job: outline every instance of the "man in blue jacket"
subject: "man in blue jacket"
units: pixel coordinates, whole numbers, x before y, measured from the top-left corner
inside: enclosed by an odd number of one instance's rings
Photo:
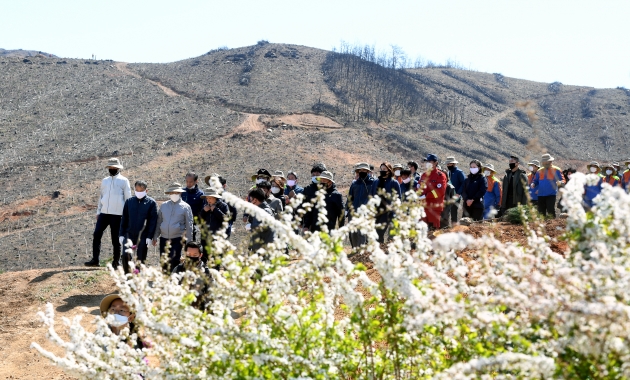
[[[453,186],[455,190],[455,194],[451,200],[450,211],[451,221],[454,226],[458,223],[459,210],[461,203],[461,196],[464,190],[464,184],[466,179],[466,175],[462,170],[457,167],[458,162],[453,156],[447,157],[445,163],[448,169],[448,179]]]
[[[349,221],[352,220],[353,214],[357,209],[368,202],[370,196],[372,185],[374,179],[369,176],[370,168],[369,164],[365,163],[359,163],[355,165],[355,171],[358,175],[358,179],[354,180],[351,185],[348,193],[346,205],[346,210]],[[367,240],[367,236],[358,231],[349,233],[349,239],[353,248],[366,244]]]
[[[548,216],[552,218],[556,217],[555,209],[557,192],[559,187],[566,183],[564,177],[560,168],[552,165],[554,158],[549,154],[544,154],[541,160],[542,168],[536,172],[531,188],[537,189],[538,195],[538,212],[544,217]]]
[[[131,241],[136,248],[137,260],[144,265],[147,257],[148,246],[152,243],[152,238],[156,230],[158,212],[156,201],[147,195],[147,183],[141,180],[135,181],[135,197],[128,198],[124,205],[122,218],[119,230],[119,239],[124,250],[126,251],[125,245],[127,241]],[[129,273],[129,262],[133,258],[126,252],[122,252],[122,263],[125,273]]]

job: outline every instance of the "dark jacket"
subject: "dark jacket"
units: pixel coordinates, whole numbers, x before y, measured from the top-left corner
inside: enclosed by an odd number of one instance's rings
[[[327,212],[327,217],[328,221],[326,224],[329,231],[336,228],[336,225],[338,220],[342,223],[341,219],[344,215],[343,200],[342,196],[337,189],[335,184],[333,183],[330,187],[326,189],[325,199],[325,208]],[[311,232],[320,231],[321,226],[317,225],[319,210],[314,208],[314,210],[310,213],[309,218],[304,220],[304,227],[309,228]]]
[[[385,184],[384,189],[387,194],[391,194],[395,193],[400,200],[401,196],[401,191],[400,184],[396,180],[392,178],[385,179]],[[373,196],[378,195],[378,193],[380,178],[377,178],[372,184],[371,193],[369,194]]]
[[[253,232],[251,238],[250,250],[256,251],[264,245],[271,243],[274,239],[274,231],[267,226],[262,226],[262,222],[255,217],[250,215],[251,228]],[[265,202],[263,202],[258,206],[261,208],[271,216],[273,217],[273,212],[269,205]]]
[[[367,203],[371,194],[372,183],[375,181],[368,176],[364,180],[359,178],[359,179],[353,181],[348,192],[346,207],[347,210],[350,210],[350,206],[352,206],[352,210],[356,211],[360,206],[367,204]]]
[[[228,238],[231,236],[232,228],[233,225],[237,218],[238,213],[236,208],[228,203],[228,208],[230,215],[230,219],[228,222],[228,227],[226,231]]]
[[[319,190],[319,183],[312,183],[304,188],[303,194],[304,196],[303,203],[310,203],[315,196],[317,191]],[[306,228],[305,220],[312,220],[312,214],[314,210],[312,207],[311,211],[306,212],[302,217],[303,225]],[[298,209],[303,207],[300,206]]]
[[[181,193],[181,197],[184,202],[188,203],[191,208],[192,213],[194,217],[198,217],[201,211],[204,206],[204,199],[201,197],[205,194],[199,188],[197,184],[193,189],[184,188],[185,192]]]
[[[298,185],[293,186],[295,187],[291,187],[287,185],[284,190],[284,195],[286,195],[288,196],[291,191],[294,191],[296,195],[297,194],[301,194],[304,192],[304,188],[303,188]]]
[[[453,170],[449,170],[449,176],[451,184],[454,186],[456,194],[460,195],[463,193],[464,189],[464,185],[466,178],[465,174],[462,170],[457,167],[456,166]]]
[[[202,208],[199,215],[199,219],[205,223],[208,229],[208,233],[215,233],[221,229],[223,225],[224,221],[227,221],[229,217],[229,209],[227,204],[221,199],[217,199],[214,209],[211,211],[206,211]]]
[[[512,169],[507,169],[502,181],[503,185],[503,192],[501,204],[501,208],[506,208],[507,206],[508,198],[510,198],[513,204],[516,205],[520,204],[525,205],[529,202],[527,197],[528,191],[527,187],[528,179],[525,171],[518,169],[512,173]],[[508,193],[510,177],[513,177],[512,195]]]
[[[469,174],[465,181],[462,196],[465,206],[467,201],[472,199],[473,201],[471,208],[484,209],[484,205],[483,198],[487,190],[487,179],[482,174],[478,173],[476,174]]]
[[[152,198],[148,196],[139,199],[134,196],[126,200],[123,209],[123,213],[119,230],[119,236],[123,236],[134,241],[135,244],[140,237],[143,240],[147,238],[153,238],[156,228],[158,216],[158,210],[156,201]]]
[[[411,190],[415,191],[418,187],[420,182],[416,181],[412,176],[412,180],[408,183],[400,183],[400,186],[403,199],[404,200],[407,198],[406,193]]]
[[[201,259],[197,263],[185,261],[188,259],[184,258],[182,262],[172,269],[172,273],[182,273],[188,270],[197,271],[199,276],[196,282],[190,285],[190,290],[196,290],[198,294],[195,301],[190,305],[203,311],[211,300],[210,293],[210,285],[214,282],[209,269]]]

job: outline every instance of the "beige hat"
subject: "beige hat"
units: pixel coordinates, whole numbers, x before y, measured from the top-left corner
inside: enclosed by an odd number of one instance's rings
[[[595,161],[590,162],[587,166],[587,169],[590,169],[592,167],[596,167],[601,169],[600,165]]]
[[[181,184],[174,182],[176,183],[173,183],[166,189],[165,194],[181,193],[185,192],[184,191]]]
[[[618,162],[612,162],[612,165],[616,167],[619,167],[620,165],[620,163]]]
[[[106,167],[112,167],[120,169],[123,169],[123,167],[120,163],[119,159],[117,158],[110,158],[107,163]]]
[[[607,164],[603,165],[602,169],[612,169],[613,171],[613,175],[616,175],[617,171],[614,167],[612,163],[611,164]]]
[[[285,175],[284,177],[284,172],[279,170],[277,170],[274,172],[272,177],[278,177],[283,179],[286,180]]]
[[[116,294],[110,294],[103,298],[103,299],[100,304],[100,308],[101,314],[105,318],[108,313],[108,311],[112,303],[117,299],[121,299],[120,295]]]
[[[323,179],[327,179],[334,183],[334,178],[332,173],[328,171],[323,171],[318,178],[320,179],[325,178]]]
[[[450,157],[447,157],[444,163],[444,164],[448,165],[449,164],[458,164],[458,161],[452,156],[448,156]]]
[[[204,182],[209,186],[211,186],[210,181],[211,178],[213,177],[220,178],[220,175],[216,173],[212,173],[212,174],[207,176],[204,178]]]
[[[357,163],[354,168],[355,171],[362,170],[370,170],[370,167],[368,163],[360,162],[362,163]]]
[[[401,164],[394,164],[393,169],[398,169],[396,168],[403,169],[403,165]]]
[[[222,197],[222,195],[217,191],[213,188],[208,188],[204,190],[204,194],[200,197],[204,198],[211,197],[219,199],[223,198]]]
[[[624,159],[623,163],[626,164],[630,163],[630,158],[629,158],[625,160]]]
[[[496,170],[495,170],[493,165],[488,163],[489,164],[482,165],[482,169],[488,169],[492,171],[494,173],[496,173]]]
[[[541,162],[550,162],[556,160],[549,154],[544,154],[543,156],[542,154]]]
[[[528,165],[532,165],[536,166],[540,168],[541,166],[539,161],[537,160],[532,160],[532,161],[528,163]]]

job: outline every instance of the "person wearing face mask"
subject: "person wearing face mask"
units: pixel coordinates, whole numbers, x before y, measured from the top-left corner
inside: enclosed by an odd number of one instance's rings
[[[541,159],[542,167],[536,173],[532,182],[531,188],[537,189],[538,193],[538,212],[541,216],[545,217],[556,218],[556,213],[555,208],[558,189],[566,183],[565,179],[560,168],[552,165],[554,158],[549,154],[544,154]]]
[[[106,167],[110,175],[102,180],[96,215],[96,223],[93,235],[92,259],[84,263],[87,266],[97,267],[101,264],[99,260],[101,247],[101,240],[104,232],[109,226],[113,250],[113,260],[112,265],[115,269],[118,267],[121,253],[121,245],[119,241],[118,236],[125,201],[131,197],[131,191],[130,184],[127,178],[121,175],[120,172],[123,168],[118,158],[112,158],[107,161]]]
[[[348,216],[348,220],[351,221],[356,210],[363,205],[367,204],[369,199],[372,186],[374,179],[369,176],[370,166],[366,163],[357,163],[355,166],[355,171],[357,179],[353,181],[348,192],[346,204],[346,212]],[[349,233],[349,239],[352,247],[355,248],[367,244],[367,236],[359,231]]]
[[[503,195],[501,202],[501,209],[498,215],[499,216],[503,215],[506,210],[516,207],[519,205],[527,205],[528,201],[528,182],[526,172],[519,168],[520,162],[519,158],[514,155],[510,157],[509,164],[509,169],[506,170],[502,182]]]
[[[147,183],[141,180],[137,180],[134,185],[135,191],[135,196],[128,199],[125,203],[119,230],[119,241],[124,248],[128,240],[136,248],[137,259],[140,263],[145,264],[147,256],[148,247],[151,243],[156,230],[158,214],[158,209],[156,201],[147,195]],[[133,259],[128,252],[124,251],[122,254],[122,261],[124,272],[129,274],[129,261]]]
[[[249,247],[251,251],[255,252],[266,245],[271,243],[274,241],[275,235],[274,231],[267,226],[263,225],[263,221],[252,215],[250,223],[246,225],[246,231],[252,231]],[[250,202],[254,205],[259,207],[270,216],[273,217],[273,212],[266,201],[266,196],[263,190],[258,188],[250,191],[249,196]]]
[[[594,200],[601,192],[603,181],[603,177],[600,173],[601,169],[599,164],[595,161],[591,161],[587,166],[587,175],[593,175],[597,177],[597,181],[591,184],[587,183],[584,188],[583,205],[587,211],[594,206]]]
[[[621,174],[621,170],[620,172],[620,176],[622,187],[627,191],[625,192],[630,192],[630,159],[626,159],[623,163],[625,168]]]
[[[462,195],[464,212],[464,215],[471,218],[476,221],[480,221],[483,219],[484,205],[484,197],[488,188],[488,179],[481,173],[482,163],[478,160],[472,160],[469,165],[470,169],[470,173],[465,181],[464,188]]]
[[[165,272],[169,273],[172,268],[179,264],[181,257],[182,248],[184,241],[192,241],[193,217],[191,209],[189,205],[181,199],[181,195],[184,191],[180,183],[173,183],[166,189],[165,194],[169,195],[169,200],[161,204],[158,214],[157,228],[153,240],[153,246],[157,245],[157,240],[159,237],[159,245],[160,255],[167,255],[168,262],[164,262],[163,268]],[[171,245],[168,252],[164,251],[167,243]]]
[[[322,162],[313,166],[311,170],[311,183],[304,188],[303,194],[304,198],[303,203],[311,203],[320,187],[319,178],[322,172],[327,171],[326,167]],[[307,212],[303,216],[302,221],[312,218],[310,214],[314,211],[312,210]],[[297,211],[303,207],[299,207]]]
[[[343,200],[342,196],[337,189],[334,180],[333,174],[328,171],[323,171],[319,177],[319,183],[321,184],[321,188],[325,191],[324,198],[326,212],[326,217],[328,220],[325,225],[327,227],[327,231],[331,231],[336,228],[338,221],[341,227],[344,221],[344,215]],[[322,230],[322,225],[318,224],[319,209],[314,206],[313,212],[309,214],[309,217],[304,219],[304,231],[316,232]]]
[[[302,194],[305,189],[298,185],[298,176],[296,172],[290,171],[287,175],[287,185],[285,186],[284,193],[290,199],[294,198],[298,194]]]
[[[401,173],[403,169],[403,168],[402,164],[394,164],[393,168],[394,170],[394,178],[400,185],[402,182]]]
[[[103,318],[113,317],[113,321],[108,323],[113,334],[118,335],[126,328],[129,330],[128,337],[135,333],[137,337],[136,341],[133,344],[133,348],[142,349],[144,345],[134,324],[135,316],[131,311],[128,305],[116,294],[112,294],[103,298],[100,304],[100,311]]]
[[[263,168],[260,168],[255,175],[252,175],[251,179],[254,183],[254,184],[250,189],[250,191],[256,188],[257,188],[258,184],[267,181],[271,178],[271,175],[269,171]],[[243,215],[243,223],[248,223],[249,216],[246,212]],[[247,201],[252,201],[249,199],[247,199]]]
[[[607,183],[612,186],[620,186],[620,180],[619,178],[616,174],[616,170],[615,170],[613,165],[612,164],[608,164],[603,167],[603,172],[604,176],[603,179],[605,183]]]
[[[195,272],[198,276],[194,283],[184,284],[190,290],[194,290],[196,294],[196,298],[190,305],[202,311],[206,311],[207,305],[212,301],[210,290],[212,284],[214,280],[210,271],[206,263],[205,256],[203,253],[203,247],[194,242],[188,242],[184,248],[184,256],[182,261],[172,270],[172,274],[177,274],[189,271]],[[219,270],[221,264],[217,264],[214,269]],[[181,279],[179,284],[182,285]]]
[[[407,200],[407,193],[410,191],[414,191],[418,188],[419,184],[414,178],[412,173],[410,169],[405,169],[401,171],[401,181],[400,186],[403,200]]]
[[[449,208],[451,221],[452,225],[457,225],[459,221],[459,212],[461,204],[461,195],[462,195],[466,178],[464,171],[457,167],[458,161],[453,157],[451,156],[446,158],[445,164],[446,164],[448,171],[448,179],[454,188],[455,193],[451,201],[451,204]]]
[[[396,197],[400,199],[402,195],[399,183],[394,178],[394,170],[390,163],[384,161],[380,166],[379,177],[372,184],[370,195],[374,196],[378,195],[382,197],[381,203],[378,207],[376,219],[376,223],[380,225],[377,229],[379,243],[384,243],[386,234],[388,230],[394,215],[389,206],[392,200]]]
[[[494,210],[500,210],[502,191],[501,184],[496,176],[496,172],[493,165],[488,163],[482,166],[483,174],[487,181],[487,188],[486,192],[483,197],[484,203],[484,210],[483,219],[490,219],[492,214]]]
[[[281,201],[281,204],[283,211],[286,206],[287,202],[289,202],[289,197],[284,194],[285,186],[285,182],[284,177],[274,176],[270,181],[271,187],[270,191],[273,196],[277,199]]]
[[[203,197],[206,202],[200,213],[199,219],[206,227],[201,229],[202,231],[201,247],[207,249],[211,236],[223,229],[224,223],[228,223],[230,218],[230,212],[227,203],[224,202],[221,195],[213,187],[205,189]]]
[[[415,182],[419,182],[420,180],[420,175],[417,171],[419,166],[417,162],[413,161],[409,161],[407,164],[408,169],[411,171],[412,175],[411,175],[413,179]]]
[[[183,193],[181,194],[182,200],[188,204],[191,208],[192,213],[194,218],[199,216],[201,210],[204,206],[203,191],[199,188],[198,183],[198,175],[194,172],[191,171],[186,174],[185,178],[185,182],[186,186]],[[199,236],[199,231],[197,226],[195,224],[193,231],[193,241],[197,241],[197,236]]]
[[[272,185],[269,181],[265,181],[258,184],[258,188],[260,188],[264,193],[266,198],[266,202],[273,211],[275,218],[279,220],[283,211],[283,204],[281,200],[277,198],[273,195],[271,189],[272,189]]]
[[[426,216],[422,219],[433,229],[440,229],[441,225],[441,217],[444,207],[444,200],[447,189],[447,184],[448,180],[445,173],[438,169],[438,157],[434,154],[428,154],[424,160],[425,164],[425,171],[422,175],[419,183],[420,195],[420,200],[425,200],[425,212]]]
[[[233,225],[237,218],[238,212],[236,208],[231,205],[226,203],[227,205],[230,218],[228,222],[228,228],[226,229],[226,233],[229,240],[231,234]],[[210,187],[212,187],[211,180],[213,177],[217,177],[224,191],[227,189],[227,180],[223,177],[218,174],[214,173],[204,178],[204,182]],[[207,206],[207,201],[204,199],[204,208],[206,204]]]
[[[528,180],[528,185],[530,200],[531,204],[537,207],[538,201],[538,190],[531,187],[533,181],[536,173],[540,167],[540,162],[537,160],[533,160],[528,163],[528,167],[529,173],[527,176]]]

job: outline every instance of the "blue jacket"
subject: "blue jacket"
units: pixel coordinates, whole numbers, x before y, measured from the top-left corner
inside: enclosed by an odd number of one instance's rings
[[[350,210],[350,205],[352,205],[352,210],[356,211],[360,206],[367,204],[370,196],[372,187],[373,179],[368,176],[365,180],[359,179],[353,181],[348,192],[347,200],[346,205],[346,210]]]
[[[465,173],[460,169],[456,166],[453,170],[449,170],[450,174],[450,180],[451,184],[455,187],[455,191],[457,195],[462,195],[464,188],[466,177]]]
[[[399,199],[401,198],[401,190],[400,185],[397,181],[392,178],[388,178],[385,182],[385,192],[388,194],[392,194],[395,192]],[[378,194],[380,178],[376,178],[372,184],[370,195],[374,196]]]
[[[341,217],[342,219],[344,213],[343,208],[343,200],[342,196],[338,191],[335,184],[333,183],[330,188],[326,188],[325,199],[325,208],[327,212],[326,216],[328,220],[326,224],[329,231],[335,229],[338,220],[342,222]],[[319,231],[321,226],[317,225],[318,220],[319,210],[314,208],[312,212],[308,214],[308,219],[305,215],[304,223],[304,227],[309,228],[311,232]]]
[[[488,187],[486,192],[484,196],[484,219],[487,219],[491,210],[494,209],[499,210],[501,206],[501,183],[496,177],[487,178],[488,183]],[[492,186],[492,188],[489,187]]]
[[[406,193],[411,190],[415,191],[418,187],[419,186],[419,182],[414,179],[411,179],[413,180],[406,184],[404,182],[400,184],[401,191],[403,199],[403,200],[407,198]]]
[[[301,194],[304,192],[304,188],[303,188],[298,185],[293,186],[295,187],[291,187],[287,185],[284,190],[284,195],[287,195],[287,197],[292,190],[296,193],[294,194]]]
[[[585,205],[589,207],[589,208],[593,207],[594,203],[593,201],[595,197],[597,197],[601,192],[602,188],[603,180],[600,175],[600,179],[596,185],[585,185],[584,201]]]
[[[483,198],[487,191],[488,186],[486,177],[478,173],[476,174],[469,174],[468,178],[466,178],[462,195],[462,198],[465,203],[468,200],[474,200],[470,208],[484,208]]]
[[[558,190],[558,186],[556,182],[559,181],[563,183],[567,183],[566,182],[563,175],[561,169],[555,166],[551,166],[549,169],[541,168],[537,171],[535,176],[533,180],[534,188],[538,191],[537,195],[538,197],[545,196],[552,196],[557,194]]]
[[[204,206],[204,199],[201,197],[205,194],[199,188],[197,184],[193,189],[184,188],[185,192],[181,193],[181,197],[183,201],[187,203],[191,208],[192,213],[194,218],[199,215]]]
[[[156,201],[152,198],[148,196],[139,199],[134,196],[126,200],[123,209],[123,213],[119,230],[119,236],[123,236],[137,243],[139,237],[143,240],[147,238],[153,238],[156,228],[158,217],[158,209]]]
[[[205,223],[208,229],[208,232],[213,234],[221,229],[224,221],[228,220],[229,214],[229,209],[227,204],[221,199],[217,199],[215,207],[212,211],[206,211],[202,208],[198,218]]]
[[[538,189],[534,188],[531,188],[531,184],[532,184],[536,173],[531,173],[527,175],[528,181],[528,186],[529,190],[530,198],[532,201],[537,201],[538,199]]]

